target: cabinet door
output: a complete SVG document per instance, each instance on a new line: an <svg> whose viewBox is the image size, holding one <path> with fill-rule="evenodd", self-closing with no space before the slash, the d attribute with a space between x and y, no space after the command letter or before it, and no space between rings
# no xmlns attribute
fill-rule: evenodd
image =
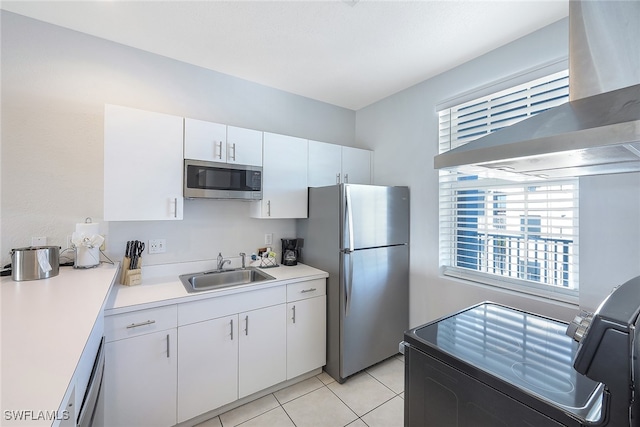
<svg viewBox="0 0 640 427"><path fill-rule="evenodd" d="M105 109L104 149L104 220L109 221L154 220L173 220L182 219L182 195L183 151L182 145L183 119L179 117L106 104Z"/></svg>
<svg viewBox="0 0 640 427"><path fill-rule="evenodd" d="M262 166L262 132L254 130L228 126L227 129L227 162L232 163L245 165Z"/></svg>
<svg viewBox="0 0 640 427"><path fill-rule="evenodd" d="M286 304L281 304L253 311L246 312L239 315L239 384L239 399L286 380Z"/></svg>
<svg viewBox="0 0 640 427"><path fill-rule="evenodd" d="M307 139L268 133L264 133L263 148L263 200L254 203L252 216L260 218L307 218Z"/></svg>
<svg viewBox="0 0 640 427"><path fill-rule="evenodd" d="M176 328L112 342L106 344L104 385L105 399L105 425L114 427L127 426L172 426L176 424L177 355Z"/></svg>
<svg viewBox="0 0 640 427"><path fill-rule="evenodd" d="M301 300L287 304L287 376L288 380L326 365L326 299L324 295L317 297Z"/></svg>
<svg viewBox="0 0 640 427"><path fill-rule="evenodd" d="M184 118L184 158L197 160L221 162L226 162L227 154L227 129L226 125L210 122L187 118Z"/></svg>
<svg viewBox="0 0 640 427"><path fill-rule="evenodd" d="M342 166L342 147L338 145L309 140L308 153L308 187L316 187L334 185L340 183Z"/></svg>
<svg viewBox="0 0 640 427"><path fill-rule="evenodd" d="M182 422L201 414L237 400L238 396L238 315L234 315L192 324L178 328L178 350L179 354L178 369L178 423Z"/></svg>
<svg viewBox="0 0 640 427"><path fill-rule="evenodd" d="M350 147L342 147L342 170L343 178L341 182L355 184L371 184L371 151Z"/></svg>

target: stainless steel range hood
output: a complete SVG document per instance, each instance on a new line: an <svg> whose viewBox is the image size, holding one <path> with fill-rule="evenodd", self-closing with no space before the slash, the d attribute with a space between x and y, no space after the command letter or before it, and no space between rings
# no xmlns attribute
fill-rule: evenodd
<svg viewBox="0 0 640 427"><path fill-rule="evenodd" d="M450 169L478 173L487 170L520 174L526 176L547 178L633 172L640 172L640 50L637 45L640 40L640 2L616 1L570 1L570 102L434 157L435 169Z"/></svg>

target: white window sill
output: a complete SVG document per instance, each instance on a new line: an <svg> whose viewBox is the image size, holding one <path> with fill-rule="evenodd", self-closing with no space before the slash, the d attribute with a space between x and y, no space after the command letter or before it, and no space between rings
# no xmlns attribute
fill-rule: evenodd
<svg viewBox="0 0 640 427"><path fill-rule="evenodd" d="M579 307L579 294L577 290L571 290L544 285L534 286L529 286L498 277L494 279L481 274L477 274L446 267L441 267L441 277L459 282L467 285L481 287L493 291L501 292L548 303L550 302L563 307L574 309Z"/></svg>

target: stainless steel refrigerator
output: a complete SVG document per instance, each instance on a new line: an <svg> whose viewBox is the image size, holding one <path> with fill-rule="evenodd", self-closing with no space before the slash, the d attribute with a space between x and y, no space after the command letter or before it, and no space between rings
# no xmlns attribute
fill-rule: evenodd
<svg viewBox="0 0 640 427"><path fill-rule="evenodd" d="M390 187L366 185L342 184L328 187L309 188L309 219L298 220L298 235L304 239L302 262L328 272L327 297L327 364L324 370L340 383L346 378L397 353L404 332L409 326L409 189L405 187Z"/></svg>

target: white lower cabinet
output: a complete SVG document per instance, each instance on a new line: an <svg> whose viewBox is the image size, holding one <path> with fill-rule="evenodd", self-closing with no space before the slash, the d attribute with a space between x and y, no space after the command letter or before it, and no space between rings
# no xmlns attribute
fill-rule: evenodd
<svg viewBox="0 0 640 427"><path fill-rule="evenodd" d="M129 312L105 318L106 351L105 374L105 425L110 427L131 426L163 426L181 423L263 390L322 367L325 363L326 324L325 301L326 278L298 282L223 296L196 300L158 308Z"/></svg>
<svg viewBox="0 0 640 427"><path fill-rule="evenodd" d="M176 425L177 339L176 327L171 329L106 343L105 366L105 425L110 427L147 426L159 427Z"/></svg>
<svg viewBox="0 0 640 427"><path fill-rule="evenodd" d="M179 327L178 332L179 341L178 352L179 356L178 371L178 422L182 422L201 414L222 406L286 380L286 350L285 303L269 307Z"/></svg>
<svg viewBox="0 0 640 427"><path fill-rule="evenodd" d="M286 380L286 347L287 343L286 328L286 311L285 304L278 305L240 314L239 365L239 399Z"/></svg>
<svg viewBox="0 0 640 427"><path fill-rule="evenodd" d="M182 422L215 408L228 404L238 398L238 314L183 326L178 328L179 341L178 346L179 359L178 368L178 422Z"/></svg>
<svg viewBox="0 0 640 427"><path fill-rule="evenodd" d="M326 300L324 296L320 296L290 303L287 306L287 379L291 379L322 366L326 365Z"/></svg>

